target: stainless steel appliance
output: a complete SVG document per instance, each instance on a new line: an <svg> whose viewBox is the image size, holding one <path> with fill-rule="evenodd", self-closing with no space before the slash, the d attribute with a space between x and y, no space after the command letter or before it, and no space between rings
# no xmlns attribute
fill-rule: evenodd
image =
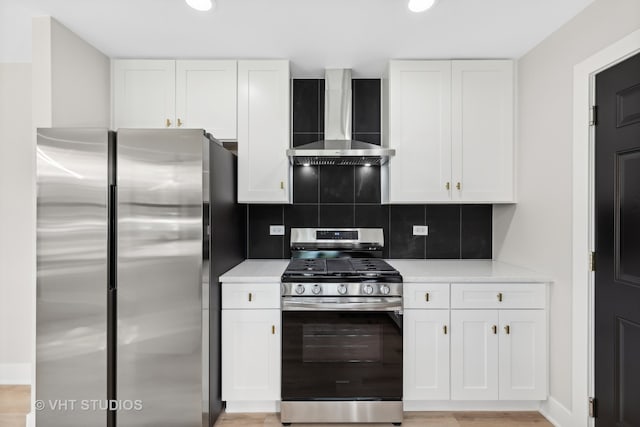
<svg viewBox="0 0 640 427"><path fill-rule="evenodd" d="M286 424L300 422L388 422L398 424L402 422L402 362L403 358L402 321L402 278L400 273L380 258L384 242L382 229L295 229L291 230L292 259L282 278L282 382L281 423Z"/></svg>
<svg viewBox="0 0 640 427"><path fill-rule="evenodd" d="M190 427L211 426L221 409L219 370L220 297L217 276L243 260L241 229L235 196L235 157L201 130L159 130L121 129L117 134L103 129L50 129L37 129L37 311L36 398L43 402L36 413L37 427L126 427L143 426Z"/></svg>
<svg viewBox="0 0 640 427"><path fill-rule="evenodd" d="M327 69L325 73L325 85L324 140L316 141L286 150L291 164L302 165L385 165L395 153L395 149L351 139L352 127L352 81L350 69Z"/></svg>

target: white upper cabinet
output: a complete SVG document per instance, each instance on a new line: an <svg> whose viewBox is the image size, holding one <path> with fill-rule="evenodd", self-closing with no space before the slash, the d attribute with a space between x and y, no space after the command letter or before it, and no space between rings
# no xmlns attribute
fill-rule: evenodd
<svg viewBox="0 0 640 427"><path fill-rule="evenodd" d="M113 78L114 128L202 128L218 139L234 141L237 137L236 117L237 113L237 60L113 60Z"/></svg>
<svg viewBox="0 0 640 427"><path fill-rule="evenodd" d="M390 61L385 102L388 113L388 122L384 134L384 145L396 149L396 156L391 158L388 168L389 180L388 203L428 203L432 202L473 203L506 203L514 201L514 149L513 62L508 60L429 61L418 60L409 61Z"/></svg>
<svg viewBox="0 0 640 427"><path fill-rule="evenodd" d="M189 128L204 128L217 139L226 140L235 140L237 136L236 116L237 112L237 60L183 60L176 62L176 125Z"/></svg>
<svg viewBox="0 0 640 427"><path fill-rule="evenodd" d="M396 149L396 154L391 160L389 165L390 203L421 203L425 201L449 201L450 192L446 185L451 179L451 61L391 61L389 68L389 103L388 107L389 119L387 134L389 145Z"/></svg>
<svg viewBox="0 0 640 427"><path fill-rule="evenodd" d="M290 143L290 79L289 62L285 60L254 60L250 61L238 61L238 203L290 203L291 195L289 182L290 166L286 152Z"/></svg>
<svg viewBox="0 0 640 427"><path fill-rule="evenodd" d="M469 202L513 202L514 194L513 124L514 120L513 61L485 60L452 61L452 144L454 161L453 166L453 179L455 183L454 200Z"/></svg>
<svg viewBox="0 0 640 427"><path fill-rule="evenodd" d="M113 96L114 128L162 128L172 126L175 122L175 61L171 60L113 60Z"/></svg>

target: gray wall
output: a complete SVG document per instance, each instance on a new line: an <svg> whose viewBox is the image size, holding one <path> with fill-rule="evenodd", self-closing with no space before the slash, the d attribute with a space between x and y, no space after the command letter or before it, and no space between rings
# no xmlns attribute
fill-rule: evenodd
<svg viewBox="0 0 640 427"><path fill-rule="evenodd" d="M572 146L573 110L573 69L575 65L640 27L640 0L597 0L583 11L525 55L518 62L518 154L517 171L518 205L494 206L494 257L499 260L524 265L552 277L555 282L551 285L550 336L550 395L570 412L572 408L571 346L572 341Z"/></svg>
<svg viewBox="0 0 640 427"><path fill-rule="evenodd" d="M35 284L35 178L34 174L35 158L31 125L31 63L2 63L0 67L0 383L29 383L31 375L31 366L33 347L33 327Z"/></svg>
<svg viewBox="0 0 640 427"><path fill-rule="evenodd" d="M67 127L71 126L110 127L110 59L92 46L80 38L53 18L47 16L33 18L33 41L34 113L34 127Z"/></svg>

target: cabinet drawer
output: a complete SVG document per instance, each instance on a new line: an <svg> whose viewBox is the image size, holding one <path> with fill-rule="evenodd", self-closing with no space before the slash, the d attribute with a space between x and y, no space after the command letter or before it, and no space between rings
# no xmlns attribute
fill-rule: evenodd
<svg viewBox="0 0 640 427"><path fill-rule="evenodd" d="M542 283L484 283L480 284L468 283L462 284L451 284L451 308L455 309L466 308L476 308L480 309L487 308L507 308L536 309L545 308L546 302L546 284Z"/></svg>
<svg viewBox="0 0 640 427"><path fill-rule="evenodd" d="M280 283L265 283L255 284L233 283L222 283L222 309L279 309L281 296L280 291Z"/></svg>
<svg viewBox="0 0 640 427"><path fill-rule="evenodd" d="M449 283L405 283L403 286L403 296L404 308L444 309L449 309Z"/></svg>

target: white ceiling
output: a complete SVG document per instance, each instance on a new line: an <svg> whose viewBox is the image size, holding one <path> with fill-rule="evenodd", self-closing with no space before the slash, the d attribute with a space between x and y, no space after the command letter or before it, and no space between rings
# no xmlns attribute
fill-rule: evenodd
<svg viewBox="0 0 640 427"><path fill-rule="evenodd" d="M216 10L208 12L197 12L189 8L183 0L0 0L0 62L29 62L31 55L31 16L50 15L109 56L124 58L288 58L292 61L293 75L297 77L319 77L327 67L352 67L355 77L380 77L389 58L517 58L525 53L594 0L442 0L431 10L417 15L407 10L407 0L218 0Z"/></svg>

